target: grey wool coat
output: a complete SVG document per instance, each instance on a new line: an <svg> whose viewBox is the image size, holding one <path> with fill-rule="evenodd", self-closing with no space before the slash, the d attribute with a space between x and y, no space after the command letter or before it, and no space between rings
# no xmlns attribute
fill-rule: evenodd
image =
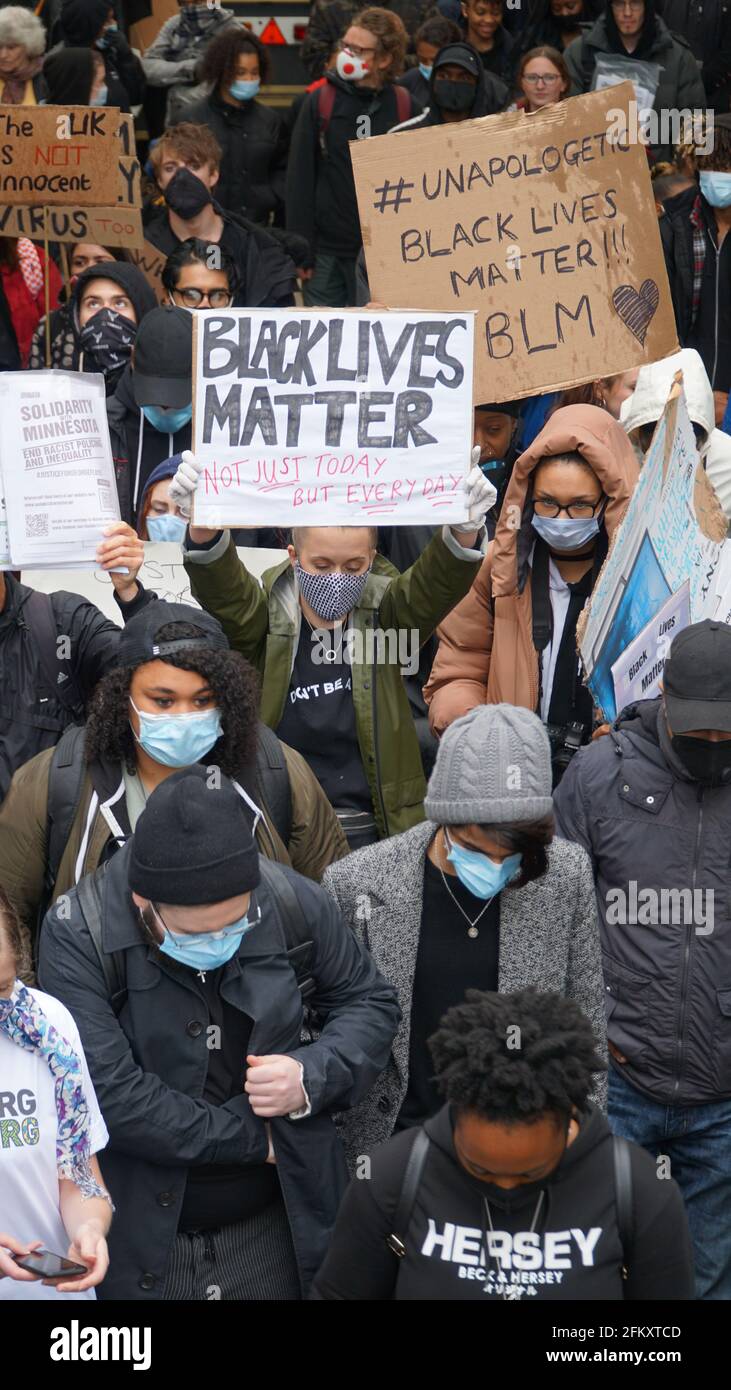
<svg viewBox="0 0 731 1390"><path fill-rule="evenodd" d="M407 1091L412 995L422 915L425 852L438 827L427 821L406 832L356 852L327 868L322 884L337 903L345 922L369 950L379 971L397 989L402 1018L386 1068L360 1103L337 1118L350 1166L390 1136ZM606 1031L603 982L593 874L589 857L579 845L555 839L548 849L549 868L544 876L522 888L502 892L500 905L499 992L509 993L531 986L564 994L578 1004L594 1026L599 1054L606 1059ZM592 1099L605 1111L607 1093L606 1074L596 1074Z"/></svg>

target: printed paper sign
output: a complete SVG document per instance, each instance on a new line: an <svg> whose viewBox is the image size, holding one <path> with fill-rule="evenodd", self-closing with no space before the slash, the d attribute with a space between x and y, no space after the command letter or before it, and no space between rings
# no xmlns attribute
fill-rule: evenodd
<svg viewBox="0 0 731 1390"><path fill-rule="evenodd" d="M0 455L13 568L29 565L94 566L96 549L108 524L119 519L119 505L107 423L105 384L102 376L58 371L0 373L0 409L3 425L0 437Z"/></svg>
<svg viewBox="0 0 731 1390"><path fill-rule="evenodd" d="M238 310L194 314L194 450L205 465L195 500L195 521L199 526L438 524L462 523L466 515L464 486L472 440L472 346L475 315L277 310Z"/></svg>
<svg viewBox="0 0 731 1390"><path fill-rule="evenodd" d="M689 585L687 581L662 607L643 631L629 645L611 668L617 713L635 701L655 698L659 693L665 660L674 635L690 623L690 600Z"/></svg>
<svg viewBox="0 0 731 1390"><path fill-rule="evenodd" d="M726 519L700 462L679 373L673 386L624 517L613 538L611 548L577 628L577 638L589 686L596 704L607 719L614 719L618 710L615 675L628 651L665 610L669 609L685 586L688 593L689 621L696 622L708 616L727 529ZM680 629L681 608L677 609L673 633ZM628 674L620 689L625 690Z"/></svg>
<svg viewBox="0 0 731 1390"><path fill-rule="evenodd" d="M453 314L469 307L478 311L475 342L475 400L493 402L559 389L653 362L677 349L676 331L645 147L628 135L631 83L562 102L530 115L522 111L355 141L350 143L371 297L393 308L432 308Z"/></svg>

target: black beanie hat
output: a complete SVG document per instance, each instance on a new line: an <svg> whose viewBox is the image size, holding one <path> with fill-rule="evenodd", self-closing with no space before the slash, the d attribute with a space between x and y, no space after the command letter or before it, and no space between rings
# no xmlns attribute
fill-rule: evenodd
<svg viewBox="0 0 731 1390"><path fill-rule="evenodd" d="M198 765L176 771L153 791L137 824L132 841L128 872L129 889L154 903L195 906L225 901L255 889L260 879L258 852L250 829L248 808L230 780L219 776L211 786L211 769Z"/></svg>

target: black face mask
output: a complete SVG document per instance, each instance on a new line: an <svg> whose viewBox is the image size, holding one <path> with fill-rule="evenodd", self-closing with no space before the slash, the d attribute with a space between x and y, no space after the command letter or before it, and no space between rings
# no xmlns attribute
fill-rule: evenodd
<svg viewBox="0 0 731 1390"><path fill-rule="evenodd" d="M582 13L574 15L568 15L564 14L558 15L551 14L551 20L553 24L561 33L565 33L579 30L582 22Z"/></svg>
<svg viewBox="0 0 731 1390"><path fill-rule="evenodd" d="M164 191L164 199L171 211L185 221L191 220L198 216L207 205L211 203L211 194L200 179L185 168L179 168Z"/></svg>
<svg viewBox="0 0 731 1390"><path fill-rule="evenodd" d="M93 315L79 333L79 343L84 355L84 370L97 370L106 376L123 367L129 362L137 333L137 324L110 308L103 308Z"/></svg>
<svg viewBox="0 0 731 1390"><path fill-rule="evenodd" d="M433 89L435 103L442 109L452 112L460 112L470 110L476 101L476 86L470 83L440 79L434 83Z"/></svg>
<svg viewBox="0 0 731 1390"><path fill-rule="evenodd" d="M731 784L731 739L718 742L684 735L672 735L671 740L672 747L694 780L707 785L714 786Z"/></svg>

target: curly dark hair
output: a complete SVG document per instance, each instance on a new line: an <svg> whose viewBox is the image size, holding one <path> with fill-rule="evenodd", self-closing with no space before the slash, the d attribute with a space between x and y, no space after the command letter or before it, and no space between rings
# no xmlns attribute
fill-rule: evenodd
<svg viewBox="0 0 731 1390"><path fill-rule="evenodd" d="M214 694L224 733L207 756L228 776L236 776L253 763L256 753L260 690L258 674L246 660L235 652L197 646L188 652L184 650L166 655L164 663L178 669L196 673L206 680ZM136 769L136 744L129 720L129 696L132 677L137 667L114 668L98 683L91 702L86 727L85 760L104 759L124 764L131 774ZM174 622L163 626L157 635L159 641L165 642L205 636L203 630L192 623Z"/></svg>
<svg viewBox="0 0 731 1390"><path fill-rule="evenodd" d="M268 81L270 62L267 48L254 33L243 28L235 29L229 26L212 41L205 52L201 67L201 78L203 82L212 84L215 90L225 87L234 81L239 57L243 53L252 53L258 58L260 79L263 86Z"/></svg>
<svg viewBox="0 0 731 1390"><path fill-rule="evenodd" d="M0 930L5 932L7 943L14 958L16 977L25 983L33 983L32 956L29 933L21 925L20 918L4 889L0 886Z"/></svg>
<svg viewBox="0 0 731 1390"><path fill-rule="evenodd" d="M567 1123L574 1108L583 1109L591 1090L593 1074L607 1069L598 1055L592 1026L577 1004L563 995L528 988L508 995L468 989L464 1002L450 1009L442 1018L439 1030L428 1040L438 1086L448 1101L459 1110L473 1112L489 1122L506 1125L533 1123L549 1113Z"/></svg>

